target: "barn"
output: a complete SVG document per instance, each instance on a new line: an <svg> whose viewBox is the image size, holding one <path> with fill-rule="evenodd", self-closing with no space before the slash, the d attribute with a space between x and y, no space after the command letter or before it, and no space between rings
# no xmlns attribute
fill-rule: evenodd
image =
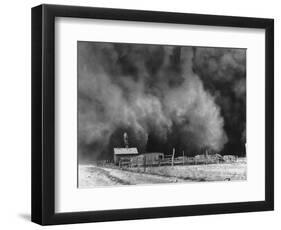
<svg viewBox="0 0 281 230"><path fill-rule="evenodd" d="M135 167L136 166L159 166L161 162L164 158L164 154L162 153L145 153L131 158L131 166Z"/></svg>
<svg viewBox="0 0 281 230"><path fill-rule="evenodd" d="M138 151L137 148L114 148L114 162L115 164L119 164L120 159L131 159L133 157L138 155Z"/></svg>

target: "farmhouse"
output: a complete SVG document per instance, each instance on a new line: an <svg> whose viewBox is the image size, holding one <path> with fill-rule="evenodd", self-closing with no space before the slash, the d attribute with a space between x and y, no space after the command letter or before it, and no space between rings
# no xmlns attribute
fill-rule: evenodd
<svg viewBox="0 0 281 230"><path fill-rule="evenodd" d="M115 164L119 164L119 161L122 159L130 159L134 156L138 155L138 151L137 148L114 148L114 162Z"/></svg>

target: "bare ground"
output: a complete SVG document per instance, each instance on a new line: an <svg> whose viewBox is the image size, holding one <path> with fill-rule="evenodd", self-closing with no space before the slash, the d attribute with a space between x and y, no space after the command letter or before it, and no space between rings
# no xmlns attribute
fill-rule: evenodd
<svg viewBox="0 0 281 230"><path fill-rule="evenodd" d="M171 176L180 179L192 181L228 181L247 180L247 168L245 162L237 162L235 163L211 164L204 165L200 165L170 166L150 167L146 169L146 173L156 175L162 175L167 177ZM133 171L137 171L139 170L136 168L129 169Z"/></svg>
<svg viewBox="0 0 281 230"><path fill-rule="evenodd" d="M193 181L224 181L247 180L247 168L246 159L233 163L212 164L206 165L188 165L148 167L144 170L144 168L133 168L123 169L107 167L103 167L92 165L79 165L79 188L85 188L102 186L125 185L147 184L164 183L171 183Z"/></svg>
<svg viewBox="0 0 281 230"><path fill-rule="evenodd" d="M152 175L144 173L138 172L134 172L113 168L102 167L89 165L79 165L79 188L84 188L101 186L116 185L128 185L143 184L166 183L174 183L180 181L185 181L174 177L168 177L160 175Z"/></svg>

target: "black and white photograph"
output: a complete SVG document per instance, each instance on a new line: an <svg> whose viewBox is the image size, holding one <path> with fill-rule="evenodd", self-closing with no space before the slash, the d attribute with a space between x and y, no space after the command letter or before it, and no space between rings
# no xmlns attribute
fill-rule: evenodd
<svg viewBox="0 0 281 230"><path fill-rule="evenodd" d="M202 3L198 9L192 8L196 1L190 2L186 8L174 3L169 8L150 1L146 8L138 8L125 4L116 9L114 4L109 7L42 4L31 8L31 69L31 102L30 106L31 140L31 158L26 158L31 168L31 180L19 180L19 175L5 177L14 186L6 186L9 191L20 188L23 192L28 190L22 189L31 181L31 221L41 225L78 224L94 222L110 222L115 226L115 221L129 221L145 219L166 218L153 221L159 229L178 226L176 217L190 216L187 223L203 229L221 222L221 226L236 229L241 227L265 226L276 222L271 213L265 214L261 212L275 210L274 158L276 123L274 105L274 94L280 92L274 86L274 18L263 9L270 9L270 4L261 4L263 11L258 12L249 5L240 2L243 8L231 7L232 11L223 11L223 4L204 3L206 9L201 13ZM5 110L3 114L16 116L12 122L3 119L13 137L8 149L14 151L15 133L18 129L10 126L23 117L18 114L22 105L18 100L22 97L15 96L16 101L7 107L15 111ZM3 154L14 158L5 162L4 175L10 175L11 166L24 161L15 161L15 154ZM11 78L14 84L4 84L8 90L5 94L5 100L17 93L15 79ZM6 208L15 210L14 205L26 206L26 199L22 202L7 202ZM12 70L16 70L15 53L8 49L12 62ZM239 213L239 220L232 221L231 213ZM151 227L152 221L141 222ZM217 214L227 214L223 219ZM250 215L241 213L260 212ZM251 9L248 15L244 9ZM211 214L212 218L202 217ZM218 7L221 11L216 15Z"/></svg>
<svg viewBox="0 0 281 230"><path fill-rule="evenodd" d="M247 180L246 123L246 56L247 50L243 48L207 47L148 44L112 43L85 41L77 41L78 83L78 188L91 188L109 186L172 183L203 182L220 181L226 182Z"/></svg>

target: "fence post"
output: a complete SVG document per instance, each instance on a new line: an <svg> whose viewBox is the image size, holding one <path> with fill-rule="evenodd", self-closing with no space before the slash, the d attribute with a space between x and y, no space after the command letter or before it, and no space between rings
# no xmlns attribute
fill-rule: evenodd
<svg viewBox="0 0 281 230"><path fill-rule="evenodd" d="M143 161L144 168L144 172L146 172L146 156L144 156L144 163Z"/></svg>
<svg viewBox="0 0 281 230"><path fill-rule="evenodd" d="M183 166L184 164L184 150L183 152Z"/></svg>
<svg viewBox="0 0 281 230"><path fill-rule="evenodd" d="M175 148L173 148L172 162L172 166L174 166L174 158L175 152Z"/></svg>

